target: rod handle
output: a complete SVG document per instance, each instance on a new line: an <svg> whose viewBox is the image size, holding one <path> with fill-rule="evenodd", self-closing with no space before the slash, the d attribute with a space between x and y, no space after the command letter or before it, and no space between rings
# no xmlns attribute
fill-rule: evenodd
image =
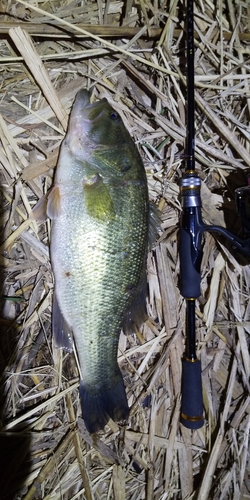
<svg viewBox="0 0 250 500"><path fill-rule="evenodd" d="M199 429L204 425L203 410L202 388L201 369L201 364L200 360L196 360L192 361L187 359L183 359L182 364L182 393L181 416L180 422L186 427L190 429Z"/></svg>

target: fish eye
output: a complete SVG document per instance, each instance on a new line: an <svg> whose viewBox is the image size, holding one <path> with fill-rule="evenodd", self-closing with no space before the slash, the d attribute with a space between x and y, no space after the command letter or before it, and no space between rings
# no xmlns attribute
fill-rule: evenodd
<svg viewBox="0 0 250 500"><path fill-rule="evenodd" d="M125 163L122 167L121 171L124 172L128 171L131 167L131 166L128 162L126 165Z"/></svg>
<svg viewBox="0 0 250 500"><path fill-rule="evenodd" d="M110 118L115 121L119 119L119 116L117 112L113 111L112 113L111 111Z"/></svg>

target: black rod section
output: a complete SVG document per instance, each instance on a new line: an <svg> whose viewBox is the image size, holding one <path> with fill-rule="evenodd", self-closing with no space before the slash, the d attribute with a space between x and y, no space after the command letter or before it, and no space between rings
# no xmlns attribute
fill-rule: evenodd
<svg viewBox="0 0 250 500"><path fill-rule="evenodd" d="M186 333L187 339L186 356L182 363L182 394L181 417L181 423L186 427L190 429L197 429L203 426L204 422L203 417L202 381L201 376L201 363L196 356L196 345L195 322L195 299L186 299Z"/></svg>
<svg viewBox="0 0 250 500"><path fill-rule="evenodd" d="M180 260L181 282L180 290L182 295L186 300L186 353L182 363L182 389L181 422L186 428L197 429L204 425L201 372L201 364L196 355L195 299L200 296L200 284L201 278L200 269L202 257L202 231L203 227L201 213L200 180L195 171L195 158L194 101L194 50L193 27L193 0L187 0L187 72L187 121L186 158L186 168L181 181L181 194L182 212L180 232Z"/></svg>
<svg viewBox="0 0 250 500"><path fill-rule="evenodd" d="M195 323L195 299L187 299L186 304L186 333L189 341L188 342L186 348L186 359L192 362L196 360L197 359L196 354L196 344Z"/></svg>
<svg viewBox="0 0 250 500"><path fill-rule="evenodd" d="M194 38L193 33L194 29L193 14L193 0L187 0L187 18L186 22L187 38L187 128L186 151L187 158L186 165L186 170L191 171L195 169L194 144L195 131L194 130L194 111L195 107L194 96Z"/></svg>

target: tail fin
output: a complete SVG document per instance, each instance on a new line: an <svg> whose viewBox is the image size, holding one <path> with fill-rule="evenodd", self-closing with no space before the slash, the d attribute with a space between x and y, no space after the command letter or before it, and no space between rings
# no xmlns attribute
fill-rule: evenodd
<svg viewBox="0 0 250 500"><path fill-rule="evenodd" d="M120 374L117 382L112 386L107 388L107 386L100 387L98 392L96 392L96 387L91 388L86 385L85 386L83 381L80 382L80 393L82 410L82 414L86 427L90 434L103 429L111 417L114 421L127 420L129 415L129 411L122 374Z"/></svg>

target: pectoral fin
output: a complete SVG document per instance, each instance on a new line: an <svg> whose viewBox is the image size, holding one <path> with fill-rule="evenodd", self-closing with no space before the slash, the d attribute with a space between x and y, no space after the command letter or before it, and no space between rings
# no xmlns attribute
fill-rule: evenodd
<svg viewBox="0 0 250 500"><path fill-rule="evenodd" d="M32 210L30 216L31 219L38 220L46 220L48 216L51 219L56 219L60 213L61 204L60 197L60 191L59 186L55 185L50 191L47 195L41 197L40 199Z"/></svg>
<svg viewBox="0 0 250 500"><path fill-rule="evenodd" d="M30 214L30 219L36 220L40 220L42 221L47 219L47 198L46 196L42 196L32 210Z"/></svg>
<svg viewBox="0 0 250 500"><path fill-rule="evenodd" d="M61 208L61 199L60 190L58 185L54 185L50 192L49 192L47 204L47 214L50 219L55 219L59 216Z"/></svg>
<svg viewBox="0 0 250 500"><path fill-rule="evenodd" d="M113 202L109 192L102 179L97 173L90 179L83 184L84 190L84 196L85 204L88 214L92 217L99 220L110 220L114 218L115 212Z"/></svg>

